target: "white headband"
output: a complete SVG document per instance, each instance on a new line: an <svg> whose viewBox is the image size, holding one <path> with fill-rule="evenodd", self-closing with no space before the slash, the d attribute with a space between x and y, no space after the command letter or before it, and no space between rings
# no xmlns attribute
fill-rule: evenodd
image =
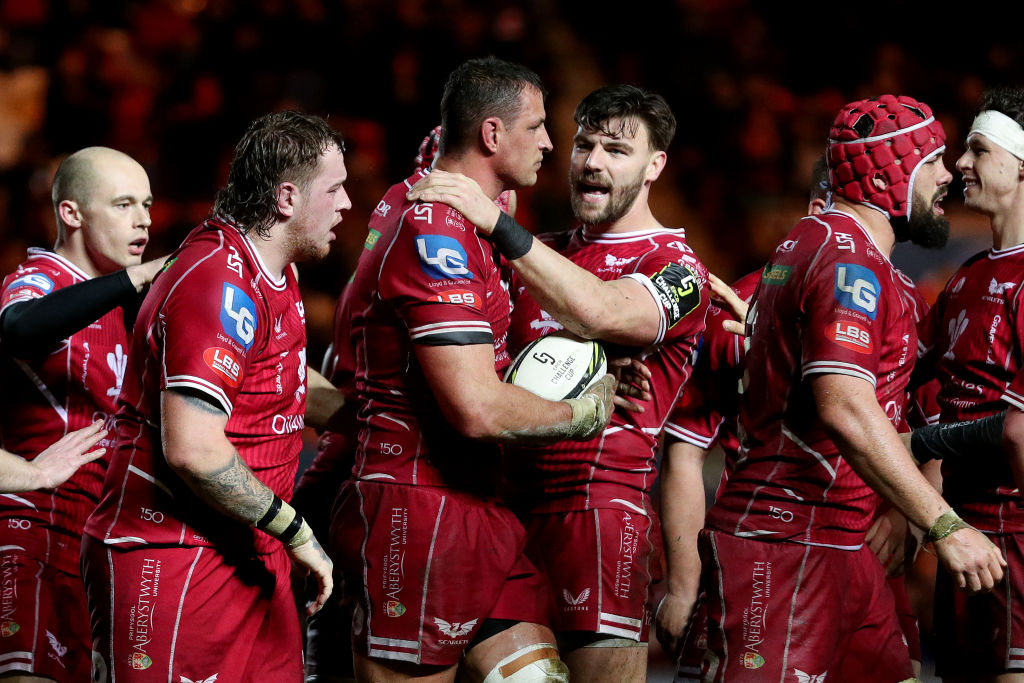
<svg viewBox="0 0 1024 683"><path fill-rule="evenodd" d="M1000 112L992 110L980 112L973 122L968 138L975 134L982 134L992 142L1001 147L1019 159L1024 160L1024 129L1013 119Z"/></svg>

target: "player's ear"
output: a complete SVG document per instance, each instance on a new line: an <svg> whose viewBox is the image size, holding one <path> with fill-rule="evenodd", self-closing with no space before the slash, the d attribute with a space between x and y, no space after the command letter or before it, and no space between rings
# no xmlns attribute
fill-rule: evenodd
<svg viewBox="0 0 1024 683"><path fill-rule="evenodd" d="M498 139L505 129L504 125L501 119L495 115L486 119L481 123L480 132L481 143L486 150L491 153L496 153L498 146Z"/></svg>
<svg viewBox="0 0 1024 683"><path fill-rule="evenodd" d="M651 182L657 180L664 168L667 162L667 153L664 151L657 151L651 155L645 176L645 180Z"/></svg>
<svg viewBox="0 0 1024 683"><path fill-rule="evenodd" d="M293 183L289 182L283 182L278 185L276 192L276 205L278 213L282 216L287 217L294 216L295 206L299 193L297 186Z"/></svg>
<svg viewBox="0 0 1024 683"><path fill-rule="evenodd" d="M82 214L76 201L70 200L63 200L58 204L57 211L58 216L61 222L67 226L73 228L80 228L82 225Z"/></svg>

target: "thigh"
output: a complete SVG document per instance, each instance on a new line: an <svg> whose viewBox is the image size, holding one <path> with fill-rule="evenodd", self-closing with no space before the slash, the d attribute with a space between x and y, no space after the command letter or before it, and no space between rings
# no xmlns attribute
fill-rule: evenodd
<svg viewBox="0 0 1024 683"><path fill-rule="evenodd" d="M999 547L1007 562L1002 581L989 593L972 596L957 588L948 573L941 570L937 573L935 599L935 623L937 650L936 662L937 674L947 677L967 677L978 674L995 675L1024 672L1024 539L1024 535L1009 534L989 537Z"/></svg>
<svg viewBox="0 0 1024 683"><path fill-rule="evenodd" d="M778 680L791 675L824 678L831 670L836 677L843 653L859 630L864 642L878 643L889 651L871 653L876 666L871 680L902 681L913 675L906 649L898 632L892 600L877 562L864 550L856 552L786 543L770 543L735 537L725 533L703 530L699 541L702 563L702 589L707 593L708 627L708 652L705 659L705 680L753 681Z"/></svg>
<svg viewBox="0 0 1024 683"><path fill-rule="evenodd" d="M528 553L548 579L554 594L555 609L552 615L552 626L557 633L576 631L602 634L647 642L651 619L649 562L652 554L650 517L614 509L595 510L531 516L528 522Z"/></svg>
<svg viewBox="0 0 1024 683"><path fill-rule="evenodd" d="M0 574L3 584L0 599L0 675L17 673L32 674L57 680L88 680L91 665L89 625L85 594L81 577L63 572L28 554L20 546L5 546L0 551Z"/></svg>
<svg viewBox="0 0 1024 683"><path fill-rule="evenodd" d="M448 489L357 482L345 490L332 526L332 542L344 571L345 589L358 605L353 625L353 646L357 654L391 661L445 667L456 665L485 619L492 615L509 581L516 579L526 533L510 511L500 505ZM526 576L518 585L528 592L543 584ZM506 600L503 618L516 618L514 601ZM544 596L533 596L525 602L537 603Z"/></svg>
<svg viewBox="0 0 1024 683"><path fill-rule="evenodd" d="M285 579L275 576L274 562L258 557L228 562L211 547L114 550L88 537L84 545L84 568L93 626L94 680L130 680L142 683L172 680L208 680L214 675L219 683L265 680L264 671L283 683L302 681L301 648L297 614Z"/></svg>

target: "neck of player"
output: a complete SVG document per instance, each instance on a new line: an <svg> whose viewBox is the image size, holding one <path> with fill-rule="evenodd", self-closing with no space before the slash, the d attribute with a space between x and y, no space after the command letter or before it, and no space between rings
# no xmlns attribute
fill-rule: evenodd
<svg viewBox="0 0 1024 683"><path fill-rule="evenodd" d="M472 179L479 185L484 194L493 200L505 190L518 189L513 186L506 186L498 177L489 158L473 154L466 154L459 157L449 155L438 157L434 168L453 173L459 173Z"/></svg>

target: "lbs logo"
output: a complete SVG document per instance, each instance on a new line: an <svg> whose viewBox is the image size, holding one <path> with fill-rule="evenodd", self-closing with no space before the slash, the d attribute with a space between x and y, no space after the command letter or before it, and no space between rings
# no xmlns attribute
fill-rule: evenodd
<svg viewBox="0 0 1024 683"><path fill-rule="evenodd" d="M845 308L861 312L868 316L872 321L877 317L877 303L881 288L875 274L869 269L860 265L836 263L834 294L836 301Z"/></svg>
<svg viewBox="0 0 1024 683"><path fill-rule="evenodd" d="M222 307L220 318L224 331L247 350L252 346L258 324L255 305L251 298L239 288L226 282L223 285Z"/></svg>
<svg viewBox="0 0 1024 683"><path fill-rule="evenodd" d="M830 324L826 327L826 336L841 346L863 354L870 354L873 350L873 345L870 333L866 328L853 321L838 321Z"/></svg>
<svg viewBox="0 0 1024 683"><path fill-rule="evenodd" d="M416 244L422 270L433 279L437 280L456 279L473 279L474 275L466 266L468 258L466 253L461 244L453 238L443 235L425 234L416 238Z"/></svg>
<svg viewBox="0 0 1024 683"><path fill-rule="evenodd" d="M203 357L206 364L216 373L222 376L231 387L238 387L240 380L240 364L230 351L221 347L210 347L204 352Z"/></svg>

